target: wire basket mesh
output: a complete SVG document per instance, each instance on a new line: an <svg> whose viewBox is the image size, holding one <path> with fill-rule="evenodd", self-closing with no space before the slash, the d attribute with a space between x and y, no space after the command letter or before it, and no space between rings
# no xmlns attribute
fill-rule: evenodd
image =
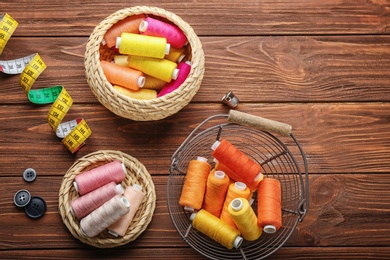
<svg viewBox="0 0 390 260"><path fill-rule="evenodd" d="M226 116L230 120L230 115L216 115L207 119L197 126L172 156L172 161L167 188L167 198L170 217L177 231L190 246L201 254L210 259L263 259L278 250L289 238L298 224L303 220L308 208L308 168L305 155L302 148L290 131L282 140L266 130L262 130L258 127L255 128L233 122L226 123ZM231 143L262 166L262 172L266 178L271 177L280 181L282 192L282 226L276 233L270 234L263 232L259 239L250 242L245 240L238 249L227 249L192 227L190 217L191 213L185 211L183 207L179 205L179 201L189 162L199 156L207 158L213 167L215 166L211 156L211 146L218 139L225 139ZM255 193L252 207L257 215L257 197ZM225 123L219 122L225 118ZM259 117L250 117L255 120Z"/></svg>

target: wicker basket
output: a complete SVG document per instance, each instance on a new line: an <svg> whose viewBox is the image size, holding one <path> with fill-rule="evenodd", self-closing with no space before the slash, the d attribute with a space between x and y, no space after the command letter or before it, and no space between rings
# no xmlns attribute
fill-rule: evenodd
<svg viewBox="0 0 390 260"><path fill-rule="evenodd" d="M59 193L59 208L60 214L64 223L74 237L78 239L82 242L100 248L110 248L123 245L136 239L147 227L151 221L155 208L156 198L154 184L145 166L136 159L126 154L119 151L105 150L101 150L85 156L77 160L70 168L64 176ZM73 186L73 182L76 175L114 160L116 159L123 162L126 167L127 171L126 179L122 182L122 186L130 186L136 183L142 186L146 195L131 223L124 237L115 238L106 231L101 232L98 236L90 238L83 235L80 229L78 220L71 214L70 207L71 201L78 196Z"/></svg>
<svg viewBox="0 0 390 260"><path fill-rule="evenodd" d="M138 6L120 10L107 17L93 30L86 47L85 58L85 65L87 81L92 91L102 105L117 115L126 118L138 121L146 121L159 120L172 115L176 113L190 102L199 89L204 73L204 54L201 43L191 26L176 15L170 12L160 8L143 6ZM187 52L187 60L191 61L192 67L189 75L184 83L176 90L162 97L149 100L139 100L127 97L117 92L107 80L100 65L100 60L113 61L114 52L101 44L106 31L114 24L126 17L139 14L145 14L174 24L182 30L188 39Z"/></svg>

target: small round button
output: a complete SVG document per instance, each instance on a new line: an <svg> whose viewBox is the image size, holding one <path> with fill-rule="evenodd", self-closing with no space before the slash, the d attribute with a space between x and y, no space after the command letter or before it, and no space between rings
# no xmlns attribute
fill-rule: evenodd
<svg viewBox="0 0 390 260"><path fill-rule="evenodd" d="M15 193L14 198L14 204L18 207L24 207L29 204L30 200L31 202L31 197L30 193L26 190L19 190L19 191Z"/></svg>
<svg viewBox="0 0 390 260"><path fill-rule="evenodd" d="M23 173L23 179L27 182L31 182L35 180L37 175L35 170L31 168L27 168Z"/></svg>
<svg viewBox="0 0 390 260"><path fill-rule="evenodd" d="M25 212L29 217L34 218L39 218L43 216L45 214L46 210L46 203L41 197L35 196L34 196L25 208Z"/></svg>

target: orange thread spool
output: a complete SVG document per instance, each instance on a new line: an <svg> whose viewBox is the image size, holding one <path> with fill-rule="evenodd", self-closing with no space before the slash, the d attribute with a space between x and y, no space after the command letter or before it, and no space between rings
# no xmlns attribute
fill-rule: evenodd
<svg viewBox="0 0 390 260"><path fill-rule="evenodd" d="M211 169L211 165L207 161L207 159L202 157L198 157L197 160L191 160L189 164L181 194L179 202L180 205L184 206L185 210L189 211L193 211L194 209L198 210L202 207L204 196L207 180L209 174Z"/></svg>
<svg viewBox="0 0 390 260"><path fill-rule="evenodd" d="M217 141L213 144L212 149L213 150L212 155L219 162L231 170L226 172L235 176L228 176L236 181L243 182L253 191L257 189L258 184L259 184L263 177L261 173L262 167L255 161L241 151L232 144L225 140L220 140L222 141ZM233 172L234 174L230 173Z"/></svg>
<svg viewBox="0 0 390 260"><path fill-rule="evenodd" d="M220 215L220 219L222 220L233 227L236 227L234 222L229 212L228 211L228 207L232 200L236 199L237 198L244 198L248 200L250 200L251 194L251 192L243 182L237 182L230 184L227 192L222 211Z"/></svg>
<svg viewBox="0 0 390 260"><path fill-rule="evenodd" d="M145 81L145 77L144 77L142 72L132 69L128 67L124 67L107 61L102 60L100 62L104 73L107 79L111 84L115 84L132 90L137 90L143 87Z"/></svg>
<svg viewBox="0 0 390 260"><path fill-rule="evenodd" d="M230 183L230 179L225 173L221 171L217 171L213 170L209 175L207 181L206 188L203 205L203 209L207 210L210 213L219 218L223 206L228 188Z"/></svg>
<svg viewBox="0 0 390 260"><path fill-rule="evenodd" d="M145 14L142 14L138 15L130 16L120 21L119 21L110 28L107 31L104 36L103 42L103 46L105 44L110 48L115 46L116 44L117 37L121 36L122 32L133 33L139 33L139 26L141 22L145 19Z"/></svg>
<svg viewBox="0 0 390 260"><path fill-rule="evenodd" d="M258 225L267 233L273 233L277 231L282 225L282 216L281 193L281 186L279 181L275 179L271 178L265 178L260 182L258 190Z"/></svg>

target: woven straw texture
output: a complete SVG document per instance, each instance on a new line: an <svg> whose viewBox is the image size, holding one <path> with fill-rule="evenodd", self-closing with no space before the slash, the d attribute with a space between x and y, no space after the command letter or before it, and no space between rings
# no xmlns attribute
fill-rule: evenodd
<svg viewBox="0 0 390 260"><path fill-rule="evenodd" d="M59 208L60 214L64 223L73 236L82 242L98 248L111 248L126 244L136 239L148 226L152 219L155 208L156 198L154 184L145 166L136 159L126 154L119 151L105 150L101 150L85 156L79 159L72 165L64 176L59 193ZM126 179L122 183L123 188L137 184L141 185L146 195L131 223L124 237L119 237L115 238L106 231L101 232L98 236L90 238L82 234L79 225L79 221L71 213L70 209L71 201L78 196L73 186L74 179L76 175L88 170L115 160L116 159L123 162L126 167L127 171Z"/></svg>
<svg viewBox="0 0 390 260"><path fill-rule="evenodd" d="M192 27L178 16L170 12L160 8L143 6L138 6L120 10L109 16L96 26L89 38L87 45L84 59L87 81L92 91L102 105L114 113L119 116L137 121L146 121L159 120L175 114L189 103L195 95L199 89L204 75L204 54L201 43L194 31ZM174 24L180 28L186 36L188 40L187 51L188 55L187 60L191 61L192 67L189 75L184 83L176 90L164 96L150 100L139 100L128 97L117 92L107 80L100 65L100 60L113 61L114 52L101 44L106 31L113 25L124 18L139 14L145 14Z"/></svg>

